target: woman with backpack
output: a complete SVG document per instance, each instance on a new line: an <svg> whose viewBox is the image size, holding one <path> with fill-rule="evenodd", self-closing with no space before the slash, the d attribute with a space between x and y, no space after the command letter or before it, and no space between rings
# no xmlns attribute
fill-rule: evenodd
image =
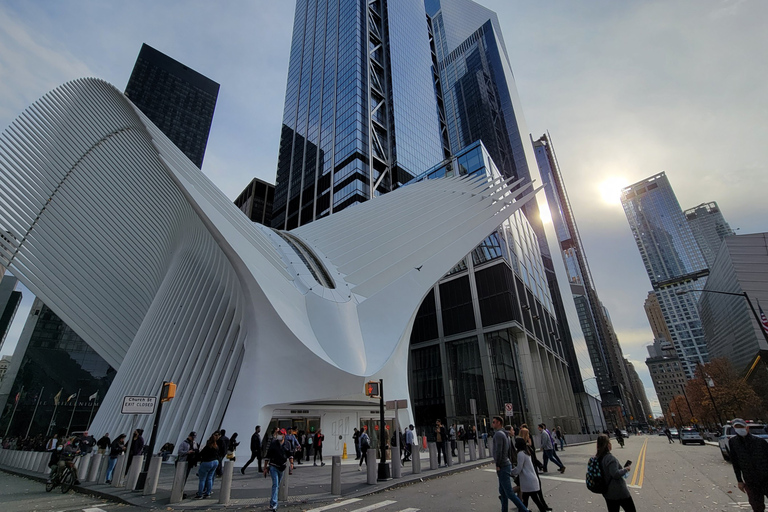
<svg viewBox="0 0 768 512"><path fill-rule="evenodd" d="M367 426L363 426L363 429L360 438L360 442L361 456L359 464L358 471L362 471L361 467L364 460L368 466L367 457L367 452L370 447L370 438L367 432Z"/></svg>
<svg viewBox="0 0 768 512"><path fill-rule="evenodd" d="M600 477L606 485L602 494L606 501L608 512L618 512L622 509L626 512L637 512L625 480L624 476L630 472L631 461L627 461L623 468L619 461L611 453L612 448L610 439L606 434L601 434L597 440L597 451L595 457L601 473Z"/></svg>
<svg viewBox="0 0 768 512"><path fill-rule="evenodd" d="M522 494L522 500L525 506L528 507L529 498L532 498L540 512L544 512L553 510L547 504L541 490L541 484L531 458L529 446L524 439L517 437L514 442L514 448L517 453L517 465L511 471L512 477L519 477L520 490Z"/></svg>

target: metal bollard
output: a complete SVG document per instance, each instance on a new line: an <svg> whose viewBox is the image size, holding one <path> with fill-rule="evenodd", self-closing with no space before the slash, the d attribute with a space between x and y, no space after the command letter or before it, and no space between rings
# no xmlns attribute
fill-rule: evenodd
<svg viewBox="0 0 768 512"><path fill-rule="evenodd" d="M446 449L444 454L445 456L445 463L448 467L453 465L453 461L452 454L450 449Z"/></svg>
<svg viewBox="0 0 768 512"><path fill-rule="evenodd" d="M477 460L476 448L475 444L475 440L470 439L468 442L470 461L474 461Z"/></svg>
<svg viewBox="0 0 768 512"><path fill-rule="evenodd" d="M458 450L458 461L461 465L462 464L466 462L465 443L463 442L459 445Z"/></svg>
<svg viewBox="0 0 768 512"><path fill-rule="evenodd" d="M151 458L143 490L143 496L156 494L162 460L162 456L156 455Z"/></svg>
<svg viewBox="0 0 768 512"><path fill-rule="evenodd" d="M378 477L378 466L376 458L376 450L372 447L368 450L366 459L367 469L367 483L372 485L377 483Z"/></svg>
<svg viewBox="0 0 768 512"><path fill-rule="evenodd" d="M289 470L287 469L283 471L283 476L280 482L278 493L278 501L288 501L288 488Z"/></svg>
<svg viewBox="0 0 768 512"><path fill-rule="evenodd" d="M331 487L331 495L341 495L341 456L333 456L332 458Z"/></svg>
<svg viewBox="0 0 768 512"><path fill-rule="evenodd" d="M96 482L98 479L100 469L104 462L105 455L94 454L92 458L86 480L89 482Z"/></svg>
<svg viewBox="0 0 768 512"><path fill-rule="evenodd" d="M129 471L126 482L126 488L129 490L135 490L138 480L143 465L144 455L134 455Z"/></svg>
<svg viewBox="0 0 768 512"><path fill-rule="evenodd" d="M419 447L417 443L412 444L412 454L411 458L412 464L412 474L421 474L421 461Z"/></svg>
<svg viewBox="0 0 768 512"><path fill-rule="evenodd" d="M124 474L126 462L127 455L123 453L118 456L117 461L115 467L113 471L112 486L116 488L123 487L124 478Z"/></svg>
<svg viewBox="0 0 768 512"><path fill-rule="evenodd" d="M430 470L434 470L438 468L437 459L437 450L435 442L428 442L429 460Z"/></svg>
<svg viewBox="0 0 768 512"><path fill-rule="evenodd" d="M392 478L401 478L401 474L402 464L400 458L400 451L399 446L391 446L391 456Z"/></svg>
<svg viewBox="0 0 768 512"><path fill-rule="evenodd" d="M482 459L486 458L486 450L484 444L482 440L478 440L477 446L478 450L478 459Z"/></svg>
<svg viewBox="0 0 768 512"><path fill-rule="evenodd" d="M170 497L169 504L178 503L182 501L184 488L186 481L186 474L188 463L187 461L183 461L176 464L175 473Z"/></svg>
<svg viewBox="0 0 768 512"><path fill-rule="evenodd" d="M233 474L234 462L230 460L226 460L223 465L219 500L219 504L224 505L228 505L230 501L231 487Z"/></svg>

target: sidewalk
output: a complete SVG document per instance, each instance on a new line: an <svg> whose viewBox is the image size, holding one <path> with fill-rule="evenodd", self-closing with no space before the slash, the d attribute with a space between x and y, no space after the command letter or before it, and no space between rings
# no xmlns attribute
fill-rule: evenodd
<svg viewBox="0 0 768 512"><path fill-rule="evenodd" d="M353 459L342 460L341 475L341 496L331 495L331 458L326 456L326 465L314 467L311 462L295 466L293 475L288 476L288 502L292 504L323 502L364 496L380 492L384 490L474 469L491 463L492 459L486 458L471 462L467 458L467 462L433 470L429 470L429 452L421 452L421 474L413 475L410 462L404 465L401 478L369 485L364 464L362 471L358 471L358 461ZM167 463L162 465L157 493L151 496L143 496L141 491L131 491L101 484L83 482L75 491L95 495L112 501L143 508L164 508L170 510L193 510L226 507L218 504L221 479L216 478L213 495L210 499L196 500L190 498L196 494L198 482L195 467L190 473L185 489L188 498L171 506L169 502L175 467ZM253 506L268 506L272 480L264 477L257 467L250 466L242 476L239 468L234 468L229 507L234 509ZM39 473L0 466L3 471L43 482L47 479Z"/></svg>

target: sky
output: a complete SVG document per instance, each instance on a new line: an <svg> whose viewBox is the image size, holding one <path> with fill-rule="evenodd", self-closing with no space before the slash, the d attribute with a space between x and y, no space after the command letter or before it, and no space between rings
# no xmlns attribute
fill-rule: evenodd
<svg viewBox="0 0 768 512"><path fill-rule="evenodd" d="M652 335L642 307L650 285L618 198L620 188L665 170L683 209L714 200L738 234L768 231L768 143L768 59L767 2L760 0L571 1L525 2L517 0L479 0L481 4L498 13L528 128L535 139L548 130L552 139L600 297L610 313L625 355L639 372L656 413L660 412L645 361ZM150 45L222 84L202 170L233 200L254 177L274 183L294 9L293 1L111 1L107 0L19 1L0 0L0 129L4 130L25 108L47 92L69 80L89 76L99 77L124 90L142 42ZM31 293L25 290L25 298L1 354L12 353L31 304Z"/></svg>

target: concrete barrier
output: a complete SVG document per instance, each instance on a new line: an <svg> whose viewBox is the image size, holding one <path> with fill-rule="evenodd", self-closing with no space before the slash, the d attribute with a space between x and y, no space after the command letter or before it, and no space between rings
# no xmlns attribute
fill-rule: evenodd
<svg viewBox="0 0 768 512"><path fill-rule="evenodd" d="M402 467L400 457L400 451L399 446L393 446L391 449L391 458L392 478L401 478L401 471Z"/></svg>
<svg viewBox="0 0 768 512"><path fill-rule="evenodd" d="M80 479L85 480L89 472L93 454L92 453L88 453L84 455L77 458L82 460L80 460L80 464L78 468L78 475Z"/></svg>
<svg viewBox="0 0 768 512"><path fill-rule="evenodd" d="M109 456L105 454L100 468L99 471L97 483L102 484L106 484L106 475L110 461Z"/></svg>
<svg viewBox="0 0 768 512"><path fill-rule="evenodd" d="M341 495L341 456L332 456L331 473L331 495Z"/></svg>
<svg viewBox="0 0 768 512"><path fill-rule="evenodd" d="M464 443L463 442L459 444L457 452L458 452L458 460L459 464L464 464L466 461L466 456Z"/></svg>
<svg viewBox="0 0 768 512"><path fill-rule="evenodd" d="M412 472L414 474L421 474L421 463L420 452L418 443L414 443L412 446L412 456L411 454Z"/></svg>
<svg viewBox="0 0 768 512"><path fill-rule="evenodd" d="M162 456L156 455L151 458L147 474L143 491L143 496L156 494L162 461ZM231 481L231 474L230 479Z"/></svg>
<svg viewBox="0 0 768 512"><path fill-rule="evenodd" d="M288 500L288 482L290 475L289 468L283 471L283 477L280 483L278 491L278 501L284 501L284 502Z"/></svg>
<svg viewBox="0 0 768 512"><path fill-rule="evenodd" d="M483 459L487 457L487 452L484 441L481 439L482 440L478 440L477 447L478 445L479 453L479 459Z"/></svg>
<svg viewBox="0 0 768 512"><path fill-rule="evenodd" d="M99 472L101 467L104 463L105 455L101 455L97 453L92 455L91 463L87 475L83 475L88 482L98 482Z"/></svg>
<svg viewBox="0 0 768 512"><path fill-rule="evenodd" d="M445 456L445 463L448 467L453 465L453 459L452 454L450 449L446 449L444 454Z"/></svg>
<svg viewBox="0 0 768 512"><path fill-rule="evenodd" d="M435 470L438 466L437 461L437 448L435 442L428 442L429 460L429 465L431 470Z"/></svg>
<svg viewBox="0 0 768 512"><path fill-rule="evenodd" d="M369 449L368 451L366 463L367 463L367 484L373 485L377 483L378 478L378 474L377 461L375 455L377 451L373 449Z"/></svg>
<svg viewBox="0 0 768 512"><path fill-rule="evenodd" d="M134 455L129 470L126 482L126 488L129 490L135 490L138 480L143 464L144 459L144 455Z"/></svg>
<svg viewBox="0 0 768 512"><path fill-rule="evenodd" d="M175 473L171 492L169 504L178 503L182 501L184 488L186 481L186 474L188 462L186 461L176 463Z"/></svg>
<svg viewBox="0 0 768 512"><path fill-rule="evenodd" d="M225 460L223 468L219 496L219 504L224 505L228 505L230 501L231 487L233 474L234 462L229 460Z"/></svg>

